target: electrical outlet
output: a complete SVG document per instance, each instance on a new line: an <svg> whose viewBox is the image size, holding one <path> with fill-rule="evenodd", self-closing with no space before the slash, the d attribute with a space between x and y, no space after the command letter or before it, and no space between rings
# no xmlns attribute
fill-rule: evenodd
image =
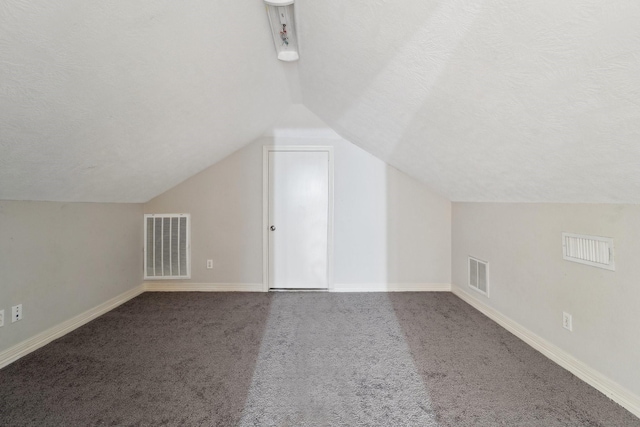
<svg viewBox="0 0 640 427"><path fill-rule="evenodd" d="M4 326L4 310L0 310L0 327Z"/></svg>
<svg viewBox="0 0 640 427"><path fill-rule="evenodd" d="M206 268L209 269L213 269L213 261L212 259L208 259L207 261Z"/></svg>
<svg viewBox="0 0 640 427"><path fill-rule="evenodd" d="M15 306L12 306L12 323L17 321L22 320L23 316L22 308L22 304L19 304Z"/></svg>
<svg viewBox="0 0 640 427"><path fill-rule="evenodd" d="M563 327L568 330L571 331L572 331L572 315L565 312L563 312Z"/></svg>

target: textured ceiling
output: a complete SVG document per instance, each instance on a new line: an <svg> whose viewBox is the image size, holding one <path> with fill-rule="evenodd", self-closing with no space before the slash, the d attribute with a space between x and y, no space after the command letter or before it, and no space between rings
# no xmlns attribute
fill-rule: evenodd
<svg viewBox="0 0 640 427"><path fill-rule="evenodd" d="M284 68L276 59L265 10L261 2L230 0L195 0L187 2L171 0L105 2L80 0L0 0L0 199L33 200L139 202L146 201L210 165L260 135L292 101Z"/></svg>
<svg viewBox="0 0 640 427"><path fill-rule="evenodd" d="M526 1L446 0L407 0L400 2L380 0L327 0L320 2L298 0L301 28L301 57L299 68L304 104L344 137L422 181L454 201L496 201L613 202L640 203L640 3L636 0L546 0Z"/></svg>
<svg viewBox="0 0 640 427"><path fill-rule="evenodd" d="M147 201L261 135L292 102L301 102L344 137L456 201L640 202L640 3L636 0L538 0L531 2L472 0L348 0L296 0L302 60L292 64L277 62L262 0L218 0L113 2L0 0L0 199L138 202Z"/></svg>

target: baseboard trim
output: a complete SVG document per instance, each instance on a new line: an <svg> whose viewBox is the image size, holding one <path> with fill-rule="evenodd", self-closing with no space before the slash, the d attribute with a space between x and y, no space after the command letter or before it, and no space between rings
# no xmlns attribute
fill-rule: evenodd
<svg viewBox="0 0 640 427"><path fill-rule="evenodd" d="M331 290L333 292L447 292L451 291L451 285L443 283L375 283L371 284L349 283L343 283L341 284L335 284Z"/></svg>
<svg viewBox="0 0 640 427"><path fill-rule="evenodd" d="M263 283L197 283L165 282L146 282L143 284L145 291L156 292L264 292Z"/></svg>
<svg viewBox="0 0 640 427"><path fill-rule="evenodd" d="M65 321L9 348L0 353L0 369L36 350L76 329L132 299L144 292L144 286L140 285L113 298L99 305Z"/></svg>
<svg viewBox="0 0 640 427"><path fill-rule="evenodd" d="M454 285L452 285L451 292L516 336L545 356L604 394L636 416L640 418L640 397L572 356L568 353L522 326Z"/></svg>

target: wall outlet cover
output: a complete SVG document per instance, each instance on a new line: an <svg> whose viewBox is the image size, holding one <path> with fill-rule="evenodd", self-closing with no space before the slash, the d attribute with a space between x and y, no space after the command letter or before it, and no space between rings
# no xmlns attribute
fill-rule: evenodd
<svg viewBox="0 0 640 427"><path fill-rule="evenodd" d="M568 330L571 331L572 331L572 315L565 312L563 312L563 327Z"/></svg>
<svg viewBox="0 0 640 427"><path fill-rule="evenodd" d="M22 304L19 304L15 306L12 306L12 323L17 321L22 320L23 315L22 312Z"/></svg>
<svg viewBox="0 0 640 427"><path fill-rule="evenodd" d="M4 310L0 310L0 327L4 326Z"/></svg>

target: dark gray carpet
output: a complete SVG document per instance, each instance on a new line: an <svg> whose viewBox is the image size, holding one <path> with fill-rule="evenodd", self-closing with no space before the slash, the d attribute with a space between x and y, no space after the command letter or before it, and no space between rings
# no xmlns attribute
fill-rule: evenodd
<svg viewBox="0 0 640 427"><path fill-rule="evenodd" d="M454 295L447 293L413 297L396 294L389 294L397 319L403 330L418 372L428 386L433 408L437 415L438 424L442 426L590 426L640 426L640 420L596 390L551 361Z"/></svg>
<svg viewBox="0 0 640 427"><path fill-rule="evenodd" d="M137 426L176 425L235 425L244 407L269 310L271 299L268 294L240 293L145 293L58 340L0 370L0 426L54 426L133 425Z"/></svg>
<svg viewBox="0 0 640 427"><path fill-rule="evenodd" d="M182 425L307 426L339 425L478 426L640 426L640 420L534 350L454 296L447 293L355 294L299 293L255 294L191 293L146 293L0 371L0 426Z"/></svg>

